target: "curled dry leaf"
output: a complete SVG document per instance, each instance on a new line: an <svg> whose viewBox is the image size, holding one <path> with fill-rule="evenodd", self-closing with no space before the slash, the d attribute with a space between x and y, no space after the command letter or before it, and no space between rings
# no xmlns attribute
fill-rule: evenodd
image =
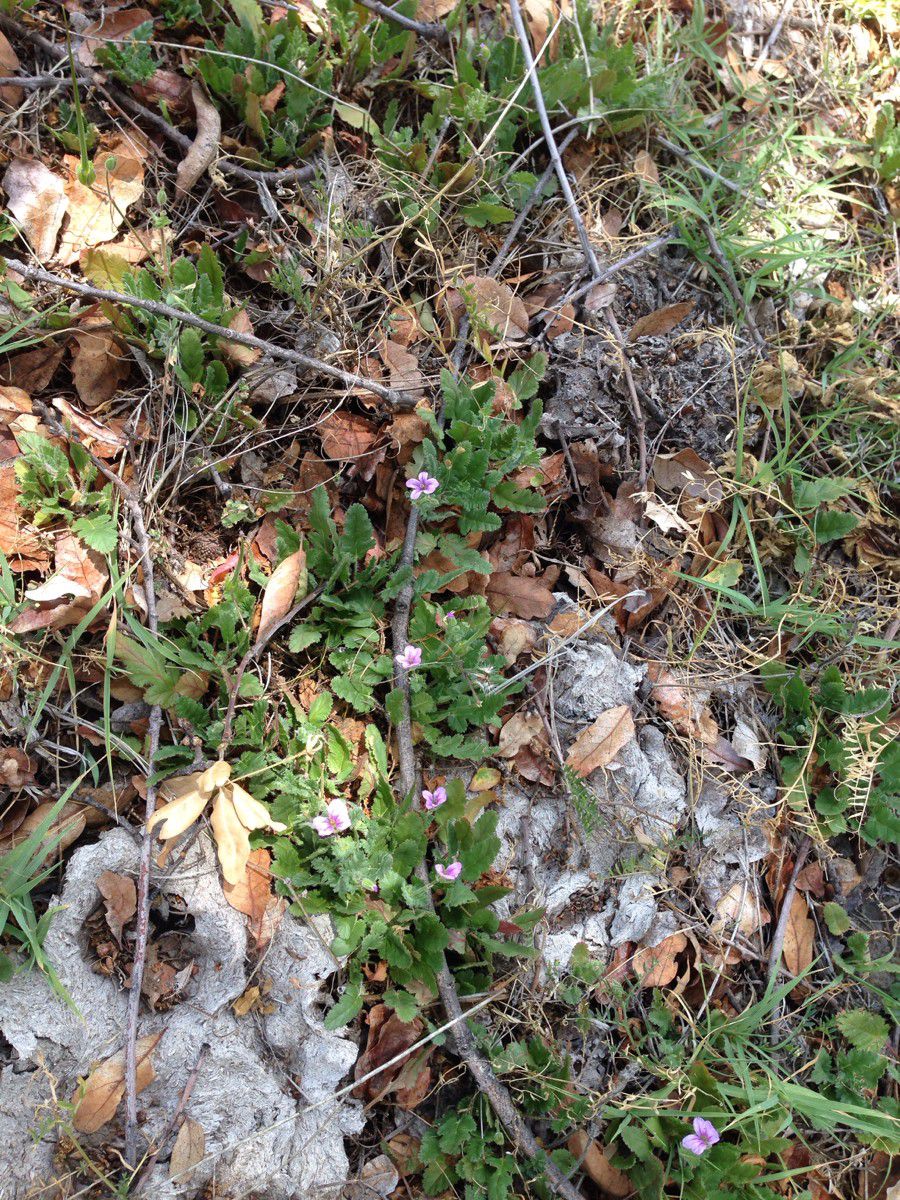
<svg viewBox="0 0 900 1200"><path fill-rule="evenodd" d="M76 431L81 441L98 457L106 459L114 457L127 447L129 441L125 435L123 422L112 418L103 425L82 413L63 398L54 396L52 404L62 416L64 425L68 425Z"/></svg>
<svg viewBox="0 0 900 1200"><path fill-rule="evenodd" d="M771 919L768 911L761 905L755 890L750 881L737 880L716 904L716 919L712 926L712 930L730 939L735 931L744 938L748 938L757 933Z"/></svg>
<svg viewBox="0 0 900 1200"><path fill-rule="evenodd" d="M604 712L589 726L578 735L567 756L567 765L581 777L586 778L594 771L609 764L620 750L635 737L635 726L630 708L626 705L620 705Z"/></svg>
<svg viewBox="0 0 900 1200"><path fill-rule="evenodd" d="M45 568L49 562L49 557L33 527L28 524L18 502L19 490L12 464L0 465L0 550L6 556L11 570L19 572Z"/></svg>
<svg viewBox="0 0 900 1200"><path fill-rule="evenodd" d="M498 652L504 656L508 665L512 665L519 656L534 649L538 635L536 629L528 622L514 618L506 618L498 617L493 620L490 627L490 633L496 640Z"/></svg>
<svg viewBox="0 0 900 1200"><path fill-rule="evenodd" d="M183 194L189 192L200 177L213 163L218 153L221 134L221 117L217 109L210 101L201 85L195 81L190 90L197 120L195 139L178 167L176 175L176 190Z"/></svg>
<svg viewBox="0 0 900 1200"><path fill-rule="evenodd" d="M287 557L275 568L266 585L262 600L257 637L257 641L264 639L274 625L286 615L292 607L301 585L305 592L306 580L306 555L302 546L296 551Z"/></svg>
<svg viewBox="0 0 900 1200"><path fill-rule="evenodd" d="M243 880L235 885L225 882L223 888L224 897L232 907L248 916L251 935L260 947L264 942L264 934L267 930L265 919L268 908L277 901L271 889L271 854L266 848L259 848L251 852L247 863Z"/></svg>
<svg viewBox="0 0 900 1200"><path fill-rule="evenodd" d="M424 376L420 370L417 356L396 340L384 339L381 350L381 357L390 374L389 383L393 389L405 392L410 398L419 399L424 395Z"/></svg>
<svg viewBox="0 0 900 1200"><path fill-rule="evenodd" d="M83 808L72 802L67 802L54 820L44 836L43 843L53 853L60 854L75 842L83 833L87 823ZM28 838L50 815L54 807L53 802L46 802L39 805L28 814L12 835L9 843L10 847L17 845Z"/></svg>
<svg viewBox="0 0 900 1200"><path fill-rule="evenodd" d="M73 1120L74 1128L83 1133L95 1133L112 1119L125 1092L125 1051L121 1050L107 1059L91 1073L74 1097L76 1104ZM151 1057L163 1034L159 1032L139 1039L136 1044L136 1091L140 1094L156 1077Z"/></svg>
<svg viewBox="0 0 900 1200"><path fill-rule="evenodd" d="M142 196L144 185L144 163L147 156L147 145L133 129L128 136L116 135L96 153L94 160L95 182L88 187L81 183L78 177L80 160L68 154L64 159L67 175L65 190L69 213L69 221L61 240L57 260L63 265L70 265L78 260L83 251L110 241L125 220L128 208Z"/></svg>
<svg viewBox="0 0 900 1200"><path fill-rule="evenodd" d="M148 823L148 829L152 830L158 825L156 832L160 840L168 840L180 835L196 821L215 791L230 779L231 765L225 762L218 762L204 771L170 778L159 785L159 794L168 801L157 809Z"/></svg>
<svg viewBox="0 0 900 1200"><path fill-rule="evenodd" d="M3 185L8 197L7 208L19 225L39 261L44 264L52 258L60 228L68 206L68 202L63 181L39 161L16 158L10 163L3 177Z"/></svg>
<svg viewBox="0 0 900 1200"><path fill-rule="evenodd" d="M244 880L250 855L249 834L257 829L266 828L274 832L285 832L286 826L272 820L264 806L237 784L228 784L219 790L210 818L223 877L229 884L238 885Z"/></svg>
<svg viewBox="0 0 900 1200"><path fill-rule="evenodd" d="M188 1183L187 1174L204 1158L206 1149L205 1133L202 1126L195 1120L186 1116L180 1128L172 1149L169 1165L169 1179L178 1178L183 1185Z"/></svg>
<svg viewBox="0 0 900 1200"><path fill-rule="evenodd" d="M135 915L137 904L137 895L134 881L128 877L108 870L101 873L97 880L97 888L104 900L107 923L117 942L121 942L124 925Z"/></svg>
<svg viewBox="0 0 900 1200"><path fill-rule="evenodd" d="M239 367L248 367L257 362L261 355L261 350L255 347L241 344L223 339L220 343L221 352L228 361ZM238 309L229 321L228 327L237 333L252 335L254 331L250 318L245 309Z"/></svg>
<svg viewBox="0 0 900 1200"><path fill-rule="evenodd" d="M387 1005L381 1004L371 1009L368 1015L369 1028L367 1046L354 1067L354 1077L359 1079L415 1045L425 1029L424 1021L418 1017L409 1023L403 1022ZM412 1059L401 1060L356 1088L353 1094L369 1103L393 1091L401 1108L412 1109L424 1098L430 1084L431 1076L428 1059L433 1051L433 1045L429 1044L421 1054Z"/></svg>
<svg viewBox="0 0 900 1200"><path fill-rule="evenodd" d="M695 300L681 302L658 309L638 319L630 329L628 335L628 341L633 342L643 337L660 336L670 333L693 309L695 305Z"/></svg>
<svg viewBox="0 0 900 1200"><path fill-rule="evenodd" d="M527 337L529 321L528 312L523 301L506 285L488 276L470 275L464 279L459 290L453 289L446 296L446 308L455 327L468 307L481 327L486 330L491 339L499 342Z"/></svg>
<svg viewBox="0 0 900 1200"><path fill-rule="evenodd" d="M689 447L675 453L657 455L654 460L652 474L657 486L664 491L683 493L690 497L716 502L721 501L724 495L723 485L717 472Z"/></svg>
<svg viewBox="0 0 900 1200"><path fill-rule="evenodd" d="M12 791L18 791L34 781L35 773L34 763L24 751L16 747L0 747L0 786L8 788Z"/></svg>
<svg viewBox="0 0 900 1200"><path fill-rule="evenodd" d="M659 172L655 162L651 155L646 150L642 150L636 156L634 162L634 169L635 173L643 182L653 184L658 184L660 180Z"/></svg>
<svg viewBox="0 0 900 1200"><path fill-rule="evenodd" d="M632 965L640 986L644 988L659 988L671 983L678 973L677 956L687 948L687 937L682 933L678 932L669 936L653 947L643 947L636 950L633 956Z"/></svg>
<svg viewBox="0 0 900 1200"><path fill-rule="evenodd" d="M590 1139L584 1131L578 1130L570 1136L567 1143L569 1151L583 1164L584 1169L594 1183L610 1196L618 1198L629 1197L636 1190L626 1175L613 1166L602 1147L595 1141Z"/></svg>
<svg viewBox="0 0 900 1200"><path fill-rule="evenodd" d="M24 611L9 625L13 633L25 633L45 628L56 629L79 623L99 601L105 592L109 577L103 556L85 547L75 535L67 531L57 535L55 550L55 572L48 580L27 590L24 597L37 606Z"/></svg>

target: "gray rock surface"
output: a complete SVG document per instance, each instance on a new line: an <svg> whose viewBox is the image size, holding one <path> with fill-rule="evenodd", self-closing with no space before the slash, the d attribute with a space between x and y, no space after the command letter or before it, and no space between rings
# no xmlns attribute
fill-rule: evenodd
<svg viewBox="0 0 900 1200"><path fill-rule="evenodd" d="M343 1137L361 1128L360 1107L350 1100L331 1100L355 1060L358 1048L350 1039L324 1030L321 1013L322 983L334 966L316 933L286 915L252 981L248 976L246 919L225 902L211 845L201 836L163 890L183 898L196 923L188 945L197 969L181 1002L165 1014L144 1013L139 1034L165 1030L153 1056L157 1079L139 1095L143 1133L150 1140L166 1126L204 1042L209 1046L186 1111L205 1131L207 1156L183 1187L168 1179L167 1147L145 1190L153 1198L195 1194L215 1176L218 1193L235 1197L258 1191L273 1200L311 1200L348 1177ZM51 1125L45 1137L33 1142L28 1130L52 1113L50 1078L62 1100L73 1096L79 1078L123 1045L126 996L112 979L92 973L85 952L83 923L101 901L94 882L103 869L135 875L138 848L127 832L113 828L95 844L78 849L68 862L61 904L44 945L79 1013L57 999L37 972L23 972L0 990L0 1029L19 1058L1 1070L0 1134L3 1138L6 1196L16 1200L52 1178L51 1163L57 1132ZM236 1017L231 1007L250 982L271 981L266 1000L277 1005L273 1013ZM122 1106L114 1121L84 1142L115 1140Z"/></svg>

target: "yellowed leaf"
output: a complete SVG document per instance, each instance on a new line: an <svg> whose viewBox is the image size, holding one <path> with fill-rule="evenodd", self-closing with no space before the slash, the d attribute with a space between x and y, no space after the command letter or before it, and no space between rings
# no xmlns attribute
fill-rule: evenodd
<svg viewBox="0 0 900 1200"><path fill-rule="evenodd" d="M69 212L69 221L62 237L57 258L62 265L70 265L78 260L83 251L111 240L125 220L128 208L142 196L144 185L144 163L147 156L147 145L133 128L127 136L117 134L98 150L94 159L95 181L87 187L78 178L80 159L70 155L63 157L67 175L65 191Z"/></svg>
<svg viewBox="0 0 900 1200"><path fill-rule="evenodd" d="M650 154L646 150L642 150L636 156L634 162L634 172L644 183L658 184L660 180L658 169L655 162Z"/></svg>
<svg viewBox="0 0 900 1200"><path fill-rule="evenodd" d="M306 565L306 555L302 546L292 554L288 556L275 568L266 585L262 599L257 640L264 638L270 629L288 613L294 604L301 582L305 587Z"/></svg>
<svg viewBox="0 0 900 1200"><path fill-rule="evenodd" d="M169 797L168 801L156 810L148 823L148 828L152 830L159 826L155 833L163 841L179 836L197 820L208 803L209 795L203 793L197 785L199 775L195 774L169 779L160 786L160 794L165 797Z"/></svg>
<svg viewBox="0 0 900 1200"><path fill-rule="evenodd" d="M201 1124L189 1117L185 1117L172 1149L169 1166L169 1179L179 1178L182 1183L187 1183L186 1175L204 1158L206 1147L205 1134Z"/></svg>
<svg viewBox="0 0 900 1200"><path fill-rule="evenodd" d="M241 823L250 831L266 828L274 832L284 832L286 827L283 823L273 821L267 808L238 783L231 783L221 790L228 797Z"/></svg>
<svg viewBox="0 0 900 1200"><path fill-rule="evenodd" d="M211 823L219 860L224 879L230 884L239 885L244 879L248 860L251 853L248 828L240 821L231 798L223 788L218 794L212 810Z"/></svg>
<svg viewBox="0 0 900 1200"><path fill-rule="evenodd" d="M76 1106L73 1118L74 1127L81 1133L93 1133L100 1129L113 1117L125 1091L125 1051L121 1050L107 1059L90 1074L75 1097ZM136 1044L136 1089L139 1094L156 1077L151 1057L153 1051L163 1035L159 1032L139 1039Z"/></svg>
<svg viewBox="0 0 900 1200"><path fill-rule="evenodd" d="M3 186L7 194L7 208L19 225L39 261L43 264L52 258L60 228L68 207L64 183L40 161L16 158L9 164L3 178Z"/></svg>
<svg viewBox="0 0 900 1200"><path fill-rule="evenodd" d="M609 764L617 754L635 735L634 722L630 708L626 705L620 705L604 712L589 726L578 735L567 756L567 765L581 777L586 778L594 771Z"/></svg>

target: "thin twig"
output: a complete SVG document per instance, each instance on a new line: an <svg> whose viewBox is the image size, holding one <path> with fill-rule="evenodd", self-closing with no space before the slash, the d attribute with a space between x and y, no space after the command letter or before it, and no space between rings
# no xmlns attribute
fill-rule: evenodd
<svg viewBox="0 0 900 1200"><path fill-rule="evenodd" d="M767 60L780 34L784 24L793 7L795 0L785 0L773 26L760 53L752 66L752 70L759 71Z"/></svg>
<svg viewBox="0 0 900 1200"><path fill-rule="evenodd" d="M449 42L450 38L449 31L442 25L438 23L424 23L405 16L377 0L359 0L360 5L386 20L402 28L431 40L442 42Z"/></svg>
<svg viewBox="0 0 900 1200"><path fill-rule="evenodd" d="M783 899L778 922L772 940L768 961L768 977L770 985L775 978L780 962L798 879L812 845L811 839L805 835L798 848L794 865Z"/></svg>
<svg viewBox="0 0 900 1200"><path fill-rule="evenodd" d="M161 301L148 300L71 280L14 259L6 258L7 267L27 279L51 285L91 300L102 300L134 308L199 329L211 336L259 350L275 358L290 362L309 370L317 371L339 381L349 388L365 388L399 407L411 407L416 403L412 394L405 395L402 391L385 387L376 381L343 370L323 361L302 354L251 334L242 333L210 322L192 313L177 309Z"/></svg>
<svg viewBox="0 0 900 1200"><path fill-rule="evenodd" d="M160 1154L165 1147L169 1138L179 1124L181 1117L193 1091L201 1067L211 1048L208 1043L204 1043L190 1072L171 1118L157 1140L155 1148L147 1158L131 1185L129 1194L133 1196L139 1193L150 1174Z"/></svg>
<svg viewBox="0 0 900 1200"><path fill-rule="evenodd" d="M617 344L622 369L625 376L638 444L639 470L639 482L642 489L646 482L648 474L648 465L646 439L646 423L631 365L626 352L624 336L612 309L605 309L603 314Z"/></svg>
<svg viewBox="0 0 900 1200"><path fill-rule="evenodd" d="M702 174L718 182L729 190L751 201L759 207L766 209L770 207L769 203L713 169L697 156L685 150L661 135L656 134L654 139L666 148L677 157L689 163Z"/></svg>
<svg viewBox="0 0 900 1200"><path fill-rule="evenodd" d="M80 66L75 69L75 79L103 91L124 110L154 126L170 141L185 152L192 144L192 139L174 127L161 115L143 105L126 92L119 89L89 67ZM303 182L313 177L317 169L311 164L297 167L260 170L247 168L223 158L215 164L221 173L251 183ZM0 28L9 33L19 34L56 61L62 61L68 56L66 51L37 32L1 13ZM56 81L71 86L71 79Z"/></svg>
<svg viewBox="0 0 900 1200"><path fill-rule="evenodd" d="M759 349L765 352L768 348L766 340L760 331L738 284L733 270L714 234L713 230L709 224L703 222L704 231L712 254L721 269L728 290L743 316L748 330Z"/></svg>

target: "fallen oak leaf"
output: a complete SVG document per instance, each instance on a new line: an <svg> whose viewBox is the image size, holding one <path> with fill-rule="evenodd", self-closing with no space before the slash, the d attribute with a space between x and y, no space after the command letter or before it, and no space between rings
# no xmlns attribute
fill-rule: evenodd
<svg viewBox="0 0 900 1200"><path fill-rule="evenodd" d="M486 589L487 600L492 611L496 613L508 611L519 617L526 619L544 619L549 616L555 602L550 586L544 582L549 572L542 577L513 575L512 573L495 571L489 577Z"/></svg>
<svg viewBox="0 0 900 1200"><path fill-rule="evenodd" d="M188 193L200 177L214 162L219 150L221 135L221 117L217 108L210 101L201 85L195 81L191 88L191 95L196 115L196 131L195 138L176 172L176 191L182 194Z"/></svg>
<svg viewBox="0 0 900 1200"><path fill-rule="evenodd" d="M594 771L609 764L623 747L635 737L635 726L629 705L620 705L601 713L596 720L579 734L569 751L566 762L568 767L585 779Z"/></svg>
<svg viewBox="0 0 900 1200"><path fill-rule="evenodd" d="M99 1065L81 1085L75 1097L76 1105L73 1117L73 1126L81 1133L95 1133L112 1119L125 1092L125 1051L121 1050ZM162 1031L139 1039L136 1044L136 1092L140 1093L157 1077L150 1057L163 1035Z"/></svg>
<svg viewBox="0 0 900 1200"><path fill-rule="evenodd" d="M74 384L80 400L88 408L95 408L111 399L116 393L130 372L131 361L124 344L117 338L105 319L96 316L85 319L81 327L74 332L75 347L73 351L71 367Z"/></svg>
<svg viewBox="0 0 900 1200"><path fill-rule="evenodd" d="M14 75L18 70L20 65L18 57L13 47L4 34L0 33L0 74L7 76ZM23 89L16 85L7 85L0 88L0 100L12 107L18 106L24 95Z"/></svg>

